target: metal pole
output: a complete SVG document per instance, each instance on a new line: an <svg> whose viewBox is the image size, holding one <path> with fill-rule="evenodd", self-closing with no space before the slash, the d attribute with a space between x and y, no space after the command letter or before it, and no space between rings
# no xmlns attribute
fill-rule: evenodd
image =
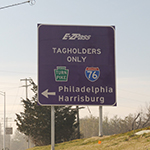
<svg viewBox="0 0 150 150"><path fill-rule="evenodd" d="M55 113L54 106L51 106L51 150L55 150Z"/></svg>
<svg viewBox="0 0 150 150"><path fill-rule="evenodd" d="M77 112L77 117L78 129L78 139L80 139L80 129L79 116L79 106L76 106Z"/></svg>
<svg viewBox="0 0 150 150"><path fill-rule="evenodd" d="M99 136L102 137L103 136L103 132L102 121L102 106L99 106Z"/></svg>
<svg viewBox="0 0 150 150"><path fill-rule="evenodd" d="M3 141L4 149L5 150L5 141L6 137L5 139L6 135L6 95L4 91L4 137Z"/></svg>
<svg viewBox="0 0 150 150"><path fill-rule="evenodd" d="M3 141L3 149L5 150L6 144L5 140L6 138L6 93L1 91L0 90L0 95L4 96L4 128Z"/></svg>

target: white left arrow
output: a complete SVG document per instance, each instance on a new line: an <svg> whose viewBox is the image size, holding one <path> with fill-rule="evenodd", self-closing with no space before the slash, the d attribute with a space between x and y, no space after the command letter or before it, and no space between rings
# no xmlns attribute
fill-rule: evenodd
<svg viewBox="0 0 150 150"><path fill-rule="evenodd" d="M42 95L44 95L47 99L48 97L48 95L56 95L56 92L48 92L48 89L46 90L43 92L42 91Z"/></svg>

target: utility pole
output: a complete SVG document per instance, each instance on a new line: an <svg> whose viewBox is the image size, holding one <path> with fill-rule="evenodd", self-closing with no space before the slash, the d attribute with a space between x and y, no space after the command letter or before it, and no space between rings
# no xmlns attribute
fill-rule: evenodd
<svg viewBox="0 0 150 150"><path fill-rule="evenodd" d="M29 88L30 84L28 84L28 81L32 80L30 79L24 78L26 79L22 79L19 81L25 81L25 85L21 86L26 88L26 101L28 98L28 86ZM28 137L28 149L30 147L30 143L29 136Z"/></svg>

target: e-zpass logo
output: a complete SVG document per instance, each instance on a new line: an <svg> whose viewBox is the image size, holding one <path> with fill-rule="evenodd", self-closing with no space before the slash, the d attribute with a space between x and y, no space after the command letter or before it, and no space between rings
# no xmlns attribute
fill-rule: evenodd
<svg viewBox="0 0 150 150"><path fill-rule="evenodd" d="M82 35L79 33L66 33L63 37L62 39L65 40L90 40L91 36L92 35Z"/></svg>

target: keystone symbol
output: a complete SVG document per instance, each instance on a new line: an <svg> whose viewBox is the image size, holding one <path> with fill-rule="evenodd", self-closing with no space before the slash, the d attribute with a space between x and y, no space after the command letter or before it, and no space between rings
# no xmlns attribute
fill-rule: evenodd
<svg viewBox="0 0 150 150"><path fill-rule="evenodd" d="M50 98L47 96L52 95L56 95L56 92L48 92L48 89L46 89L43 93L42 91L42 95L46 97L46 98Z"/></svg>

